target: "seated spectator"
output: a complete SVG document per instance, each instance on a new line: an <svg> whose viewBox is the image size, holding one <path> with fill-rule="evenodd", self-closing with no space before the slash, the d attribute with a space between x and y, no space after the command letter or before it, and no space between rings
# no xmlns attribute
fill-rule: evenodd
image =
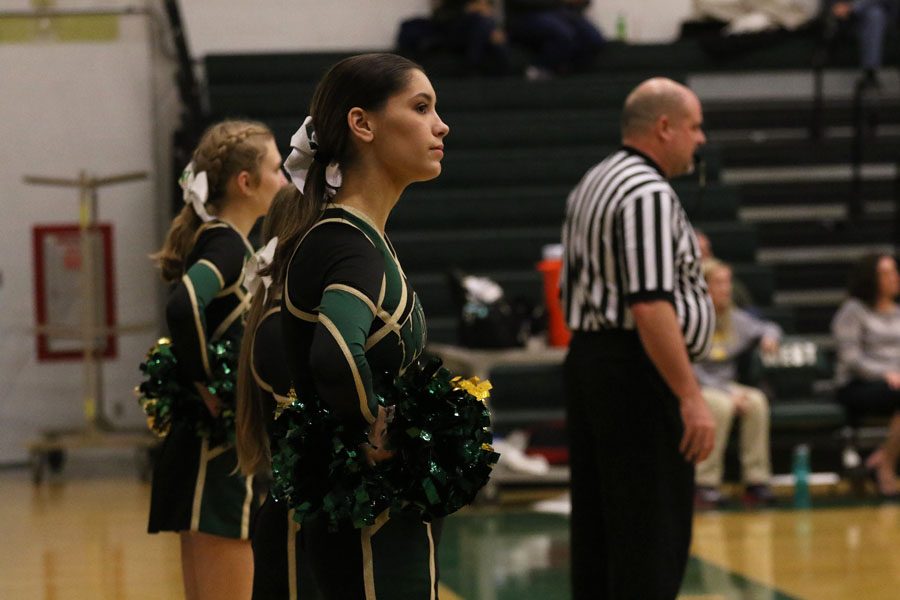
<svg viewBox="0 0 900 600"><path fill-rule="evenodd" d="M836 314L831 327L838 349L836 375L838 387L838 400L843 404L852 420L867 416L885 416L890 418L888 436L884 443L867 458L866 466L874 477L881 498L900 499L896 470L900 449L900 311L896 299L900 291L900 277L895 259L887 254L873 254L862 258L850 274L849 295Z"/></svg>
<svg viewBox="0 0 900 600"><path fill-rule="evenodd" d="M469 68L474 72L498 75L507 74L510 64L509 53L505 33L498 23L496 9L492 0L435 0L432 18L445 46L463 55Z"/></svg>
<svg viewBox="0 0 900 600"><path fill-rule="evenodd" d="M506 25L510 40L535 49L538 53L537 63L526 70L526 77L532 80L543 80L585 66L602 47L605 41L600 31L584 15L585 8L590 4L590 0L506 0Z"/></svg>
<svg viewBox="0 0 900 600"><path fill-rule="evenodd" d="M879 83L877 74L883 63L883 55L884 41L889 26L896 23L900 1L896 0L855 0L851 1L840 0L832 2L831 11L835 18L844 21L855 20L856 24L860 56L860 65L863 71L862 84L878 87Z"/></svg>
<svg viewBox="0 0 900 600"><path fill-rule="evenodd" d="M734 418L739 416L742 420L739 442L742 476L745 485L744 502L751 505L772 503L774 499L769 483L771 476L769 448L769 406L763 391L737 383L737 358L758 343L763 352L777 352L782 332L776 324L759 320L743 310L734 307L732 301L732 280L730 267L721 261L710 259L704 263L703 270L716 313L716 327L709 356L693 365L703 395L716 421L716 433L713 451L707 459L697 465L695 502L698 508L712 508L723 505L724 499L720 489L723 475L725 451Z"/></svg>
<svg viewBox="0 0 900 600"><path fill-rule="evenodd" d="M732 299L734 306L746 310L751 310L754 304L753 298L745 284L732 275ZM701 258L704 261L716 258L713 252L711 243L709 237L699 229L695 229L695 236L697 237Z"/></svg>
<svg viewBox="0 0 900 600"><path fill-rule="evenodd" d="M757 33L779 29L794 31L813 20L820 9L816 2L797 2L793 0L753 0L749 1L721 0L694 0L695 16L711 18L726 23L723 34L729 36Z"/></svg>

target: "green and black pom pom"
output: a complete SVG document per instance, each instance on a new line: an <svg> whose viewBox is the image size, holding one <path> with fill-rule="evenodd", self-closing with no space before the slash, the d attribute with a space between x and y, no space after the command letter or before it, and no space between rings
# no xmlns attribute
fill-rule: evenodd
<svg viewBox="0 0 900 600"><path fill-rule="evenodd" d="M197 391L182 384L177 372L177 362L170 339L161 338L149 351L140 368L145 378L136 389L138 400L147 417L148 428L163 438L175 423L185 423L194 428L199 436L206 437L214 444L234 441L237 365L237 346L230 339L208 344L208 352L213 377L208 386L210 393L218 397L221 403L221 412L216 418L211 415Z"/></svg>
<svg viewBox="0 0 900 600"><path fill-rule="evenodd" d="M377 515L386 509L415 510L426 521L451 514L470 502L489 479L492 468L500 456L491 447L490 413L486 404L490 383L452 376L437 359L414 364L402 377L392 380L386 377L377 394L379 405L392 408L393 417L388 426L389 448L395 453L393 458L373 466L366 465L360 447L368 441L363 430L350 431L318 397L303 395L285 408L275 423L272 463L274 482L271 492L275 498L293 508L298 522L310 517L326 518L332 529L347 522L358 528L373 524Z"/></svg>

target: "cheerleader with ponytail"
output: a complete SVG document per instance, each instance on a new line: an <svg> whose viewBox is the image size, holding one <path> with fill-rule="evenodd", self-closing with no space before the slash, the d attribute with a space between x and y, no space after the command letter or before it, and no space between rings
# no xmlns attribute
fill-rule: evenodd
<svg viewBox="0 0 900 600"><path fill-rule="evenodd" d="M246 264L245 282L253 297L245 326L238 376L236 449L242 475L270 479L273 425L282 408L290 403L294 395L284 356L281 328L281 286L273 284L272 261L279 242L304 211L302 194L294 185L286 185L276 195L262 226L261 237L264 247ZM282 502L276 502L269 495L258 513L252 536L254 556L253 598L259 600L295 599L311 600L317 597L301 535L301 526L293 519L294 513Z"/></svg>
<svg viewBox="0 0 900 600"><path fill-rule="evenodd" d="M385 231L389 216L407 185L439 176L444 152L443 141L449 130L436 111L437 94L420 66L393 54L367 54L347 58L334 65L318 84L310 108L310 115L291 140L292 152L284 164L294 185L303 192L302 211L279 240L271 272L274 285L282 290L281 315L286 365L299 400L317 398L341 421L342 428L368 439L359 449L364 461L373 465L394 457L385 440L389 412L378 403L374 390L376 378L403 374L423 352L426 338L424 313ZM417 511L385 510L369 525L359 528L349 521L336 526L324 516L311 516L303 521L303 540L320 595L328 600L401 599L429 599L437 595L437 552L441 521L427 522ZM315 485L327 485L328 481L311 481Z"/></svg>
<svg viewBox="0 0 900 600"><path fill-rule="evenodd" d="M254 252L246 238L255 221L266 213L275 194L286 181L281 171L281 158L270 130L260 123L227 121L211 126L203 136L181 181L186 205L174 219L162 249L154 255L164 280L172 285L166 305L166 318L176 362L178 383L203 401L199 408L216 417L223 409L221 400L209 391L214 361L208 344L228 341L236 347L240 343L244 317L250 302L243 275L244 263ZM233 443L203 435L195 423L176 418L167 432L153 472L149 532L172 531L180 534L184 589L187 600L249 598L253 565L249 538L251 520L257 507L252 476L237 475L237 458Z"/></svg>

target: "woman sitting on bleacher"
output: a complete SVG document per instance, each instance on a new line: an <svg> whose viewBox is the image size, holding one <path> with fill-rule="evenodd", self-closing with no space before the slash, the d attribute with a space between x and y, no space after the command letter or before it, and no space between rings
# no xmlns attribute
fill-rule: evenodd
<svg viewBox="0 0 900 600"><path fill-rule="evenodd" d="M853 421L863 416L886 416L891 417L888 436L884 444L867 458L866 467L874 473L880 497L894 499L900 498L896 473L896 468L900 451L900 311L896 299L900 291L900 277L895 259L887 254L872 254L861 259L850 274L848 297L833 318L832 331L837 342L838 360L836 372L839 399Z"/></svg>
<svg viewBox="0 0 900 600"><path fill-rule="evenodd" d="M720 488L723 476L725 451L734 417L741 417L740 450L742 478L746 485L743 501L748 505L772 504L774 497L769 486L771 474L769 447L769 410L767 398L761 390L736 383L738 357L758 343L763 352L777 351L782 332L778 325L761 320L734 306L732 298L732 272L728 265L716 259L704 261L703 271L716 313L716 327L709 356L693 365L704 397L716 421L716 435L713 450L707 459L697 465L695 502L698 508L714 508L722 505L725 501Z"/></svg>

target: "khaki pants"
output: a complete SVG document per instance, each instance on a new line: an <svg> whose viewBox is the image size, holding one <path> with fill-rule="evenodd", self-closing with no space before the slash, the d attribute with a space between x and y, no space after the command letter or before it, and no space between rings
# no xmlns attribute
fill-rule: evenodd
<svg viewBox="0 0 900 600"><path fill-rule="evenodd" d="M743 393L747 396L746 408L740 416L743 420L740 432L739 449L742 468L742 481L747 484L767 484L771 476L771 470L769 448L769 407L765 395L758 389L731 383L730 392L712 388L704 387L701 392L713 415L716 425L715 441L713 451L707 459L696 466L696 485L716 487L721 484L724 470L724 456L733 421L736 415L734 402L732 398L732 393Z"/></svg>

